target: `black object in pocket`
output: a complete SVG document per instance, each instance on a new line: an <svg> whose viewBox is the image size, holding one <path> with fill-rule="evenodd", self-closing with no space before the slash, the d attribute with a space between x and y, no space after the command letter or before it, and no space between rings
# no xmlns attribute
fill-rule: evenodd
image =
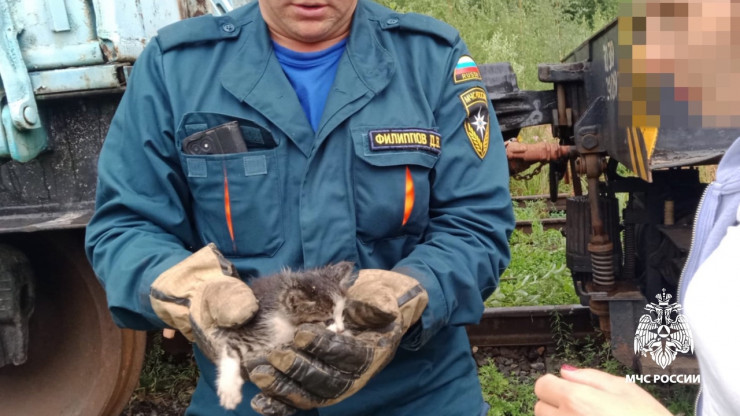
<svg viewBox="0 0 740 416"><path fill-rule="evenodd" d="M239 126L238 121L232 121L191 135L182 140L183 154L198 155L227 154L242 153L247 152L247 148Z"/></svg>

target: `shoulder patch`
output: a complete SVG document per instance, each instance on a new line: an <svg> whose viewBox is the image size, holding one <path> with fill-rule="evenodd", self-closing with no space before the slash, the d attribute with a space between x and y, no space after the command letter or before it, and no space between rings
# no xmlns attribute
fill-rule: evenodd
<svg viewBox="0 0 740 416"><path fill-rule="evenodd" d="M475 81L473 80L483 81L479 70L473 59L467 55L462 55L458 60L453 75L453 80L455 84L457 84L468 81Z"/></svg>
<svg viewBox="0 0 740 416"><path fill-rule="evenodd" d="M237 24L231 16L227 15L220 16L206 15L196 17L187 19L173 23L160 29L157 36L163 52L184 45L234 38L238 36L242 26Z"/></svg>
<svg viewBox="0 0 740 416"><path fill-rule="evenodd" d="M457 30L448 24L428 16L416 13L408 13L404 14L390 15L385 22L382 22L383 29L397 28L400 30L425 34L430 35L443 40L452 46L456 44L459 39L459 34Z"/></svg>
<svg viewBox="0 0 740 416"><path fill-rule="evenodd" d="M476 86L469 89L460 94L459 97L466 112L467 116L463 123L466 134L469 139L474 151L480 159L484 158L489 147L490 137L490 128L489 99L486 91L481 87Z"/></svg>

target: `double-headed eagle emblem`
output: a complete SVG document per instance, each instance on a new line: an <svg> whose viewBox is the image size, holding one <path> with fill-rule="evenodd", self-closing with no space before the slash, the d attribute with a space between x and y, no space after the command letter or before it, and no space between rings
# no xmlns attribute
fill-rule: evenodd
<svg viewBox="0 0 740 416"><path fill-rule="evenodd" d="M635 353L641 353L644 357L648 351L654 362L664 369L675 360L677 353L693 353L694 345L689 325L685 316L680 313L682 308L680 304L674 303L668 303L673 296L665 293L665 288L662 294L655 295L659 303L649 303L644 307L650 313L641 315L635 335L634 348Z"/></svg>

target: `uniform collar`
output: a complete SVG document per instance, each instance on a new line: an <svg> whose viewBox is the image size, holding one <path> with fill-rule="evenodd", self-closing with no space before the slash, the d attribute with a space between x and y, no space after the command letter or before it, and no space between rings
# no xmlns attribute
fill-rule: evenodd
<svg viewBox="0 0 740 416"><path fill-rule="evenodd" d="M225 89L238 99L244 101L253 90L266 73L266 69L274 58L267 27L259 11L258 2L253 2L236 10L243 13L243 27L238 41L240 45L236 54L225 63L221 75L221 82Z"/></svg>
<svg viewBox="0 0 740 416"><path fill-rule="evenodd" d="M380 25L378 17L374 16L365 0L359 0L353 21L347 48L348 54L355 70L371 92L377 94L387 86L395 71L395 63L391 55L379 42Z"/></svg>

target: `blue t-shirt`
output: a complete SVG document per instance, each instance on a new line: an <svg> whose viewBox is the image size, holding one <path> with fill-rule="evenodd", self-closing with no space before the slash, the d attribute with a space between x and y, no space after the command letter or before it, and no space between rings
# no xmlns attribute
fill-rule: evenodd
<svg viewBox="0 0 740 416"><path fill-rule="evenodd" d="M328 95L336 74L339 60L345 50L346 38L327 49L315 52L297 52L281 46L272 41L276 56L295 91L314 132L318 129Z"/></svg>

